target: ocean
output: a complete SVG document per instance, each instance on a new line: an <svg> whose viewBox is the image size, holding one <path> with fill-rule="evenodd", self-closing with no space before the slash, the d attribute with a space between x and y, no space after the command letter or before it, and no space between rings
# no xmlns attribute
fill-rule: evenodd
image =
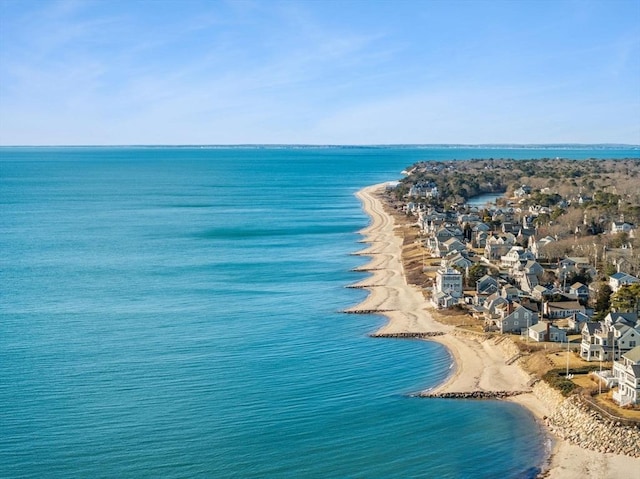
<svg viewBox="0 0 640 479"><path fill-rule="evenodd" d="M429 341L374 339L367 336L386 321L376 315L345 315L339 311L362 301L367 292L344 287L366 277L350 270L368 260L350 253L362 249L360 231L369 222L354 194L363 186L401 178L400 172L413 162L433 159L570 157L638 157L638 150L614 148L361 148L353 147L281 148L122 147L24 148L0 147L0 478L523 478L534 477L546 454L547 440L528 411L509 402L420 399L410 394L440 384L451 372L451 357L443 346Z"/></svg>

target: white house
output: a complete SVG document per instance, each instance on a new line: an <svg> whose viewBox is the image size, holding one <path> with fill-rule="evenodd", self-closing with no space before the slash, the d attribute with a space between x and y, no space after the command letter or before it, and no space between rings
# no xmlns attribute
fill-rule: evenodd
<svg viewBox="0 0 640 479"><path fill-rule="evenodd" d="M592 323L588 322L583 324L582 329L581 357L588 361L604 361L617 360L625 354L640 345L640 327L632 327L622 323L617 323L610 325L603 322L599 323Z"/></svg>
<svg viewBox="0 0 640 479"><path fill-rule="evenodd" d="M614 234L620 233L622 232L627 233L631 232L634 228L632 224L622 221L618 222L614 221L612 224L611 233Z"/></svg>
<svg viewBox="0 0 640 479"><path fill-rule="evenodd" d="M582 300L587 300L589 297L589 288L585 285L579 282L576 282L569 287L569 294L573 295Z"/></svg>
<svg viewBox="0 0 640 479"><path fill-rule="evenodd" d="M624 273L620 272L612 275L610 277L609 285L614 293L618 291L622 286L636 283L640 282L640 279L634 276Z"/></svg>
<svg viewBox="0 0 640 479"><path fill-rule="evenodd" d="M567 342L567 335L565 330L558 328L549 322L545 321L536 324L528 328L528 336L533 340L539 342L545 341L554 342Z"/></svg>
<svg viewBox="0 0 640 479"><path fill-rule="evenodd" d="M621 360L614 362L613 375L618 381L618 388L613 394L613 399L622 406L630 404L640 404L640 345L622 355Z"/></svg>
<svg viewBox="0 0 640 479"><path fill-rule="evenodd" d="M462 274L457 270L450 268L444 264L436 273L436 280L433 287L432 298L432 303L437 307L445 307L445 308L457 303L457 300L463 296Z"/></svg>

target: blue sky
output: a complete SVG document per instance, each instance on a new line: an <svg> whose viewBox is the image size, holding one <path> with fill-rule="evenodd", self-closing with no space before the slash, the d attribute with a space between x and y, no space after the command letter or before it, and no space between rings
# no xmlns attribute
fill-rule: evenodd
<svg viewBox="0 0 640 479"><path fill-rule="evenodd" d="M542 143L640 143L640 0L570 1L409 1L341 1L83 0L0 0L0 145L83 144L233 144L256 143L319 144Z"/></svg>

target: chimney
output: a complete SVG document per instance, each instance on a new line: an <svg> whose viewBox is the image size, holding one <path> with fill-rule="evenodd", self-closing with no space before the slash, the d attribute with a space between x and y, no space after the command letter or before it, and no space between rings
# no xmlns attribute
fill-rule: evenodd
<svg viewBox="0 0 640 479"><path fill-rule="evenodd" d="M546 336L545 340L548 341L550 341L550 327L551 323L550 322L546 322Z"/></svg>

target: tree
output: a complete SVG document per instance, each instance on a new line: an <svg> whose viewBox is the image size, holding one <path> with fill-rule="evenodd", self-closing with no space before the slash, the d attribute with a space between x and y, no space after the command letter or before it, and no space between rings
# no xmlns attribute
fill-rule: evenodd
<svg viewBox="0 0 640 479"><path fill-rule="evenodd" d="M611 307L619 312L638 312L640 309L640 283L634 283L634 284L622 286L611 298Z"/></svg>
<svg viewBox="0 0 640 479"><path fill-rule="evenodd" d="M611 302L611 298L612 290L608 284L604 284L599 290L596 296L595 301L595 310L598 312L605 312L609 310Z"/></svg>
<svg viewBox="0 0 640 479"><path fill-rule="evenodd" d="M468 286L475 288L477 281L481 278L486 274L487 274L488 268L487 266L478 263L470 267L467 280L468 282Z"/></svg>

